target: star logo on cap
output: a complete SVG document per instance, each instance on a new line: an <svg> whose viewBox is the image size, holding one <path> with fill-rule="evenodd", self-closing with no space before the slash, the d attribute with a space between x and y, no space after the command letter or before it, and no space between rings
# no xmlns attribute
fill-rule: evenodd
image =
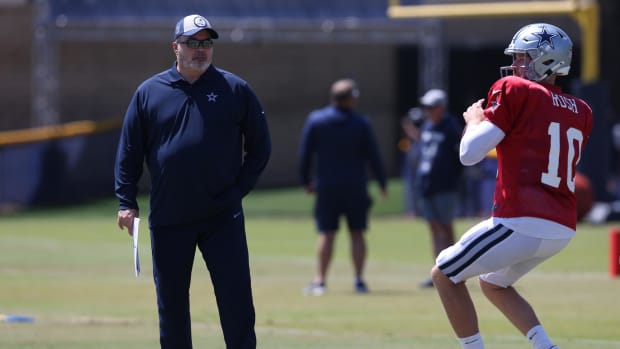
<svg viewBox="0 0 620 349"><path fill-rule="evenodd" d="M218 96L218 95L213 92L210 93L206 95L208 99L207 101L210 102L216 102L216 100Z"/></svg>
<svg viewBox="0 0 620 349"><path fill-rule="evenodd" d="M547 31L545 27L543 27L541 32L539 33L532 33L535 35L539 37L538 47L540 47L545 43L547 43L551 48L555 48L551 39L558 36L558 34L552 34L548 32Z"/></svg>

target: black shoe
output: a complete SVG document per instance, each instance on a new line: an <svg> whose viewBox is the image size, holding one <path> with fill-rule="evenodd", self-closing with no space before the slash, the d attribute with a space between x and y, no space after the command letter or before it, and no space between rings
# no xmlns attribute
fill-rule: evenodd
<svg viewBox="0 0 620 349"><path fill-rule="evenodd" d="M419 286L422 288L433 288L434 286L432 279L428 279L420 283Z"/></svg>
<svg viewBox="0 0 620 349"><path fill-rule="evenodd" d="M368 289L366 284L362 281L357 281L354 286L354 289L356 293L360 294L364 294L369 293L369 289Z"/></svg>

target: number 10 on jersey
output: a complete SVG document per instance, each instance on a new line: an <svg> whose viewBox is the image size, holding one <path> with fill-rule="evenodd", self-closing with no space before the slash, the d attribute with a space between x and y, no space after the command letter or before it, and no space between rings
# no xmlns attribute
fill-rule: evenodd
<svg viewBox="0 0 620 349"><path fill-rule="evenodd" d="M561 154L560 150L561 146L561 139L560 124L556 122L549 123L548 132L550 139L550 143L549 156L547 168L547 172L541 173L541 182L558 189L562 180L561 175L565 175L564 178L567 186L571 192L575 193L575 175L574 167L579 162L581 154L581 149L583 141L583 135L581 131L571 127L566 132L566 140L568 144L568 154ZM560 156L567 156L566 169L559 169Z"/></svg>

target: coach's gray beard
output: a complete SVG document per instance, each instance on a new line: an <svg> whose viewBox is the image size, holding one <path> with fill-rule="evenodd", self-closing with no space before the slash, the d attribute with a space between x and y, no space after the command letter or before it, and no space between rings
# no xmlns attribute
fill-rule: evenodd
<svg viewBox="0 0 620 349"><path fill-rule="evenodd" d="M197 61L193 59L194 57L191 58L183 59L183 65L188 68L195 70L197 70L206 71L209 66L211 62L208 58L209 57L204 57L207 58L203 61Z"/></svg>

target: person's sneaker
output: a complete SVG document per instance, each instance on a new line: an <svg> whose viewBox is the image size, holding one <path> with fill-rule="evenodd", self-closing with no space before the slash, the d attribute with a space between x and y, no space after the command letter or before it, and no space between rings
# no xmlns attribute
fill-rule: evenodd
<svg viewBox="0 0 620 349"><path fill-rule="evenodd" d="M303 291L305 295L318 296L322 296L326 291L326 287L324 283L311 282L308 286L306 286Z"/></svg>
<svg viewBox="0 0 620 349"><path fill-rule="evenodd" d="M428 279L420 283L419 286L422 288L433 288L434 286L432 279Z"/></svg>
<svg viewBox="0 0 620 349"><path fill-rule="evenodd" d="M369 293L369 290L366 284L362 281L357 281L354 286L354 289L356 293L360 294L364 294Z"/></svg>

